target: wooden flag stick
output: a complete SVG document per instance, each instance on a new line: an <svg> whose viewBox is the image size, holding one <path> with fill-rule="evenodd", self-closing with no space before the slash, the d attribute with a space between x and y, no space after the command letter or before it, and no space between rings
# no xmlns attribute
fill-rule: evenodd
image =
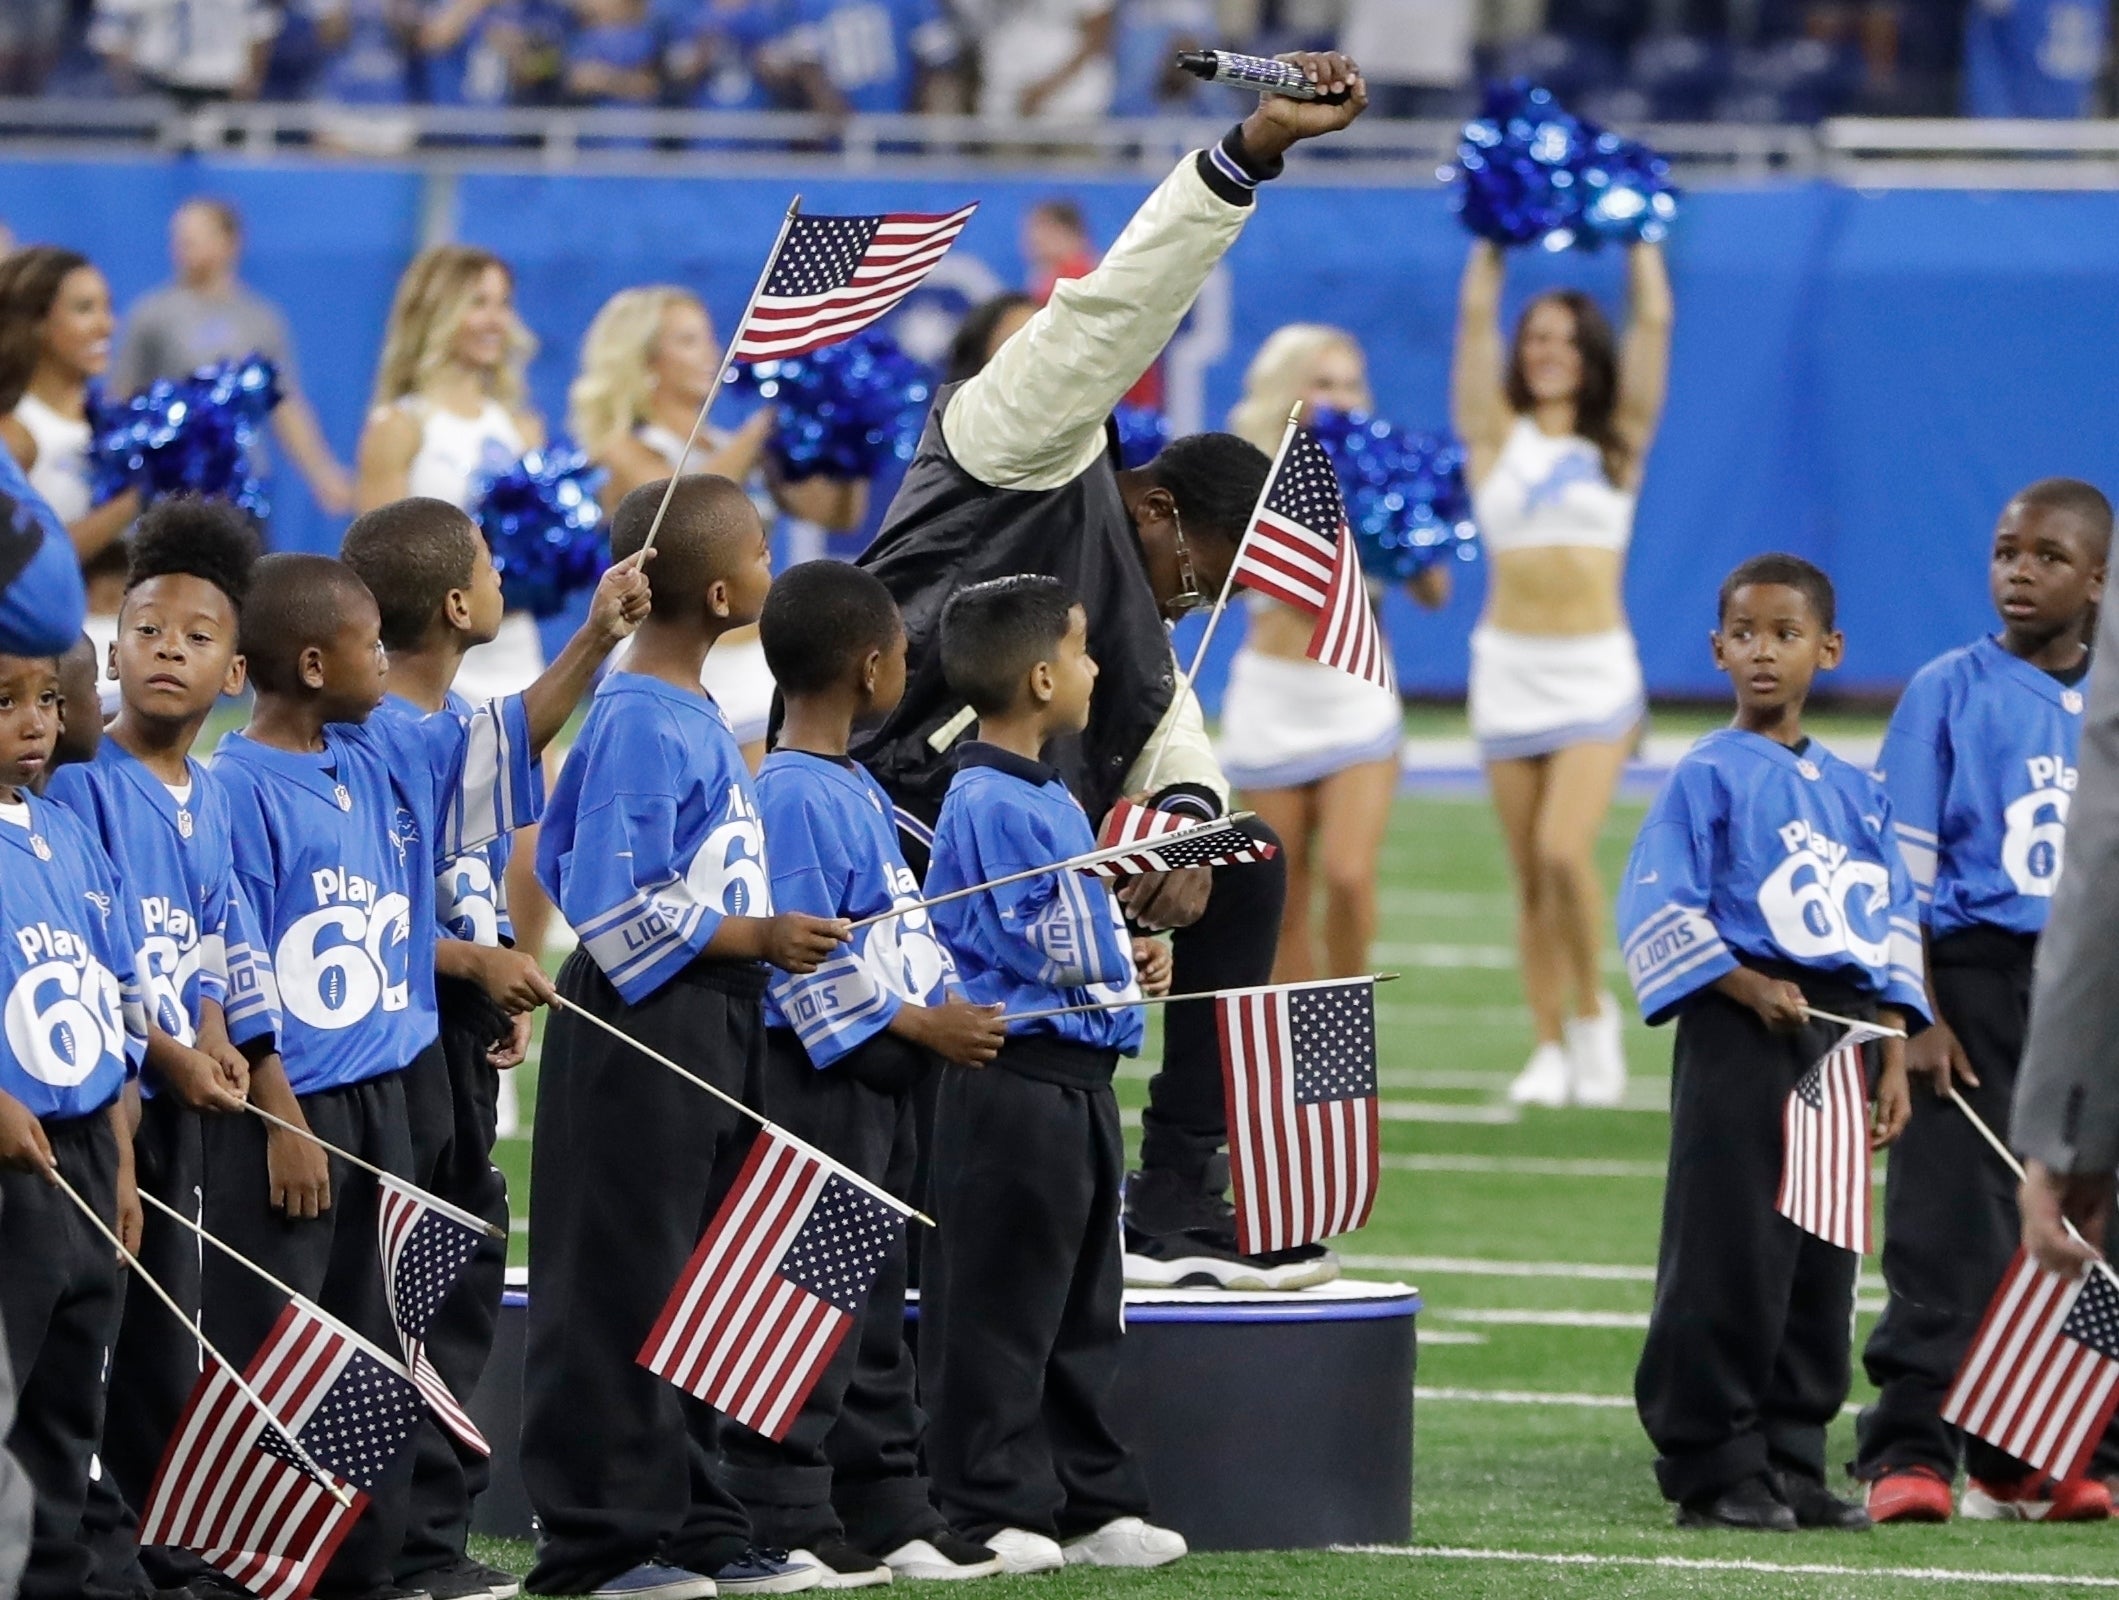
<svg viewBox="0 0 2119 1600"><path fill-rule="evenodd" d="M61 1188L101 1234L116 1248L118 1255L132 1273L172 1312L200 1346L228 1375L241 1394L277 1427L310 1475L344 1507L352 1504L354 1495L313 1459L289 1426L268 1406L238 1369L206 1338L201 1328L125 1246L114 1231L93 1208L56 1170L47 1169L48 1176Z"/></svg>
<svg viewBox="0 0 2119 1600"><path fill-rule="evenodd" d="M933 1219L777 1124L741 1101L587 1009L555 995L551 1003L619 1040L768 1129L850 1183L908 1217L934 1227Z"/></svg>
<svg viewBox="0 0 2119 1600"><path fill-rule="evenodd" d="M386 1179L414 1192L426 1202L469 1227L474 1227L492 1239L506 1239L505 1231L482 1219L477 1218L402 1177L388 1172L368 1161L322 1138L306 1128L277 1117L254 1102L246 1100L244 1107L271 1125L305 1139L354 1166L380 1179Z"/></svg>
<svg viewBox="0 0 2119 1600"><path fill-rule="evenodd" d="M1206 991L1150 997L1146 996L1132 1000L1092 1003L1043 1009L1020 1013L1004 1013L998 1020L1004 1023L1068 1015L1101 1012L1124 1009L1135 1006L1164 1005L1182 1002L1217 999L1226 995L1246 992L1240 989L1230 990ZM1334 980L1339 983L1367 982L1372 984L1393 981L1401 975L1396 973L1380 973L1352 979ZM1317 985L1305 983L1280 987L1312 987Z"/></svg>
<svg viewBox="0 0 2119 1600"><path fill-rule="evenodd" d="M205 1228L198 1222L143 1188L138 1191L141 1202L152 1206L301 1306L308 1313L354 1343L383 1365L409 1381L412 1375L399 1357L391 1354Z"/></svg>
<svg viewBox="0 0 2119 1600"><path fill-rule="evenodd" d="M1805 1005L1805 1013L1811 1019L1833 1023L1852 1028L1870 1029L1886 1037L1904 1039L1908 1036L1903 1028L1893 1027L1876 1022L1867 1022Z"/></svg>
<svg viewBox="0 0 2119 1600"><path fill-rule="evenodd" d="M1953 1081L1947 1084L1945 1093L1970 1122L1974 1128L2001 1159L2020 1184L2027 1180L2027 1174L2016 1156L1964 1099ZM2119 1273L2100 1253L2094 1264L2114 1283L2119 1283ZM2084 1242L2072 1222L2065 1222L2069 1234L2079 1242Z"/></svg>
<svg viewBox="0 0 2119 1600"><path fill-rule="evenodd" d="M1189 667L1178 679L1172 705L1180 703L1196 682L1212 638L1233 591L1237 566L1275 483L1300 419L1303 403L1297 402L1291 409L1281 443L1270 465L1268 475L1232 557L1231 564ZM1154 782L1168 747L1169 735L1167 730L1159 740L1142 786L1143 792L1153 795ZM1175 728L1172 722L1164 724L1166 729Z"/></svg>
<svg viewBox="0 0 2119 1600"><path fill-rule="evenodd" d="M1100 848L1045 867L1029 869L925 899L909 902L849 923L852 931L1013 883L1068 870L1082 870L1109 860L1169 846L1217 829L1249 820L1256 814L1245 811L1205 820L1154 838Z"/></svg>
<svg viewBox="0 0 2119 1600"><path fill-rule="evenodd" d="M690 454L704 428L712 406L721 386L732 380L737 363L731 357L724 361L722 371L704 398L669 476L668 483L643 543L642 556L652 548ZM762 295L789 231L799 212L801 200L798 194L791 202L763 268L730 338L728 349L733 352L743 336L748 319Z"/></svg>

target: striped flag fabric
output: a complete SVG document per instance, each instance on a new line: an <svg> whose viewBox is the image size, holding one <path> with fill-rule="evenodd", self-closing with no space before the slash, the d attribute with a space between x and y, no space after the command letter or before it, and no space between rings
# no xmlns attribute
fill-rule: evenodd
<svg viewBox="0 0 2119 1600"><path fill-rule="evenodd" d="M199 1380L166 1447L140 1527L141 1543L187 1549L264 1600L306 1600L373 1488L408 1441L420 1414L420 1398L405 1375L376 1359L370 1346L301 1300L289 1303L243 1374L270 1414L247 1398L228 1370L216 1362ZM340 1505L332 1487L352 1491L349 1505Z"/></svg>
<svg viewBox="0 0 2119 1600"><path fill-rule="evenodd" d="M1096 841L1100 852L1138 843L1142 848L1134 852L1092 862L1082 869L1100 878L1115 879L1182 868L1262 862L1276 855L1276 846L1254 838L1232 820L1222 819L1222 826L1202 829L1200 820L1120 799L1107 815ZM1185 836L1171 841L1172 834Z"/></svg>
<svg viewBox="0 0 2119 1600"><path fill-rule="evenodd" d="M380 1177L379 1230L386 1298L401 1339L412 1381L440 1423L470 1449L489 1457L492 1449L466 1410L449 1389L427 1354L425 1335L431 1320L486 1237L483 1226L462 1212L395 1178Z"/></svg>
<svg viewBox="0 0 2119 1600"><path fill-rule="evenodd" d="M1395 693L1395 672L1374 614L1346 519L1343 496L1330 458L1314 435L1300 427L1293 429L1272 471L1267 493L1234 563L1234 581L1314 617L1307 656Z"/></svg>
<svg viewBox="0 0 2119 1600"><path fill-rule="evenodd" d="M897 1245L907 1221L901 1212L839 1176L830 1166L768 1125L757 1137L736 1183L704 1234L637 1358L640 1364L761 1435L782 1439L859 1313L881 1265Z"/></svg>
<svg viewBox="0 0 2119 1600"><path fill-rule="evenodd" d="M2119 1400L2119 1284L2102 1264L2075 1281L2047 1271L2019 1249L1990 1306L1942 1409L1944 1419L2060 1481L2085 1474Z"/></svg>
<svg viewBox="0 0 2119 1600"><path fill-rule="evenodd" d="M795 357L849 338L887 314L933 270L977 209L976 202L944 215L897 213L874 216L794 216L766 271L762 287L731 344L731 362L760 362Z"/></svg>
<svg viewBox="0 0 2119 1600"><path fill-rule="evenodd" d="M1372 977L1229 991L1216 997L1239 1248L1247 1254L1286 1249L1356 1229L1365 1224L1375 1199L1380 1169L1377 1054Z"/></svg>
<svg viewBox="0 0 2119 1600"><path fill-rule="evenodd" d="M1867 1082L1860 1048L1874 1032L1852 1029L1798 1081L1783 1105L1783 1168L1775 1209L1801 1229L1843 1249L1862 1255L1871 1251L1871 1155Z"/></svg>

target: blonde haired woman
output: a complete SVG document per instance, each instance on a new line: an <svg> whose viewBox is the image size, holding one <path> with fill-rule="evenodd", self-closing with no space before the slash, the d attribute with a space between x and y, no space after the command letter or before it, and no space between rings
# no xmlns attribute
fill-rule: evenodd
<svg viewBox="0 0 2119 1600"><path fill-rule="evenodd" d="M420 252L400 279L388 320L371 406L358 446L356 500L359 513L411 496L438 498L473 511L473 486L482 473L501 470L544 441L544 425L528 405L524 372L537 344L514 311L512 273L495 255L472 247L445 244ZM464 655L454 688L476 704L529 687L546 665L536 621L528 612L510 611L494 640ZM507 904L519 947L535 955L542 949L552 910L535 877L535 828L516 836L507 869ZM501 1080L512 1097L512 1078Z"/></svg>
<svg viewBox="0 0 2119 1600"><path fill-rule="evenodd" d="M765 448L775 421L770 407L762 408L733 433L707 428L687 456L683 448L698 412L719 385L724 362L710 316L695 294L671 285L621 290L601 307L583 339L579 374L569 390L569 427L586 452L609 473L601 497L610 511L635 487L670 475L682 457L686 474L712 473L750 484L766 466ZM762 760L774 686L754 626L725 636L707 657L701 681L724 711L753 771ZM837 532L858 527L866 515L867 484L818 478L788 484L767 478L772 503L791 515Z"/></svg>
<svg viewBox="0 0 2119 1600"><path fill-rule="evenodd" d="M1594 845L1646 708L1642 678L1623 603L1625 559L1645 463L1664 406L1674 305L1660 249L1636 244L1629 255L1629 317L1622 350L1597 304L1577 290L1546 293L1530 302L1505 346L1499 318L1505 262L1495 245L1475 243L1463 277L1452 381L1453 424L1467 451L1467 472L1489 571L1486 610L1472 636L1469 710L1516 879L1521 975L1536 1030L1536 1049L1509 1092L1517 1103L1616 1105L1627 1081L1619 1012L1601 973L1603 894L1593 859Z"/></svg>
<svg viewBox="0 0 2119 1600"><path fill-rule="evenodd" d="M1288 884L1273 981L1288 982L1364 973L1377 922L1376 871L1397 779L1402 708L1396 695L1305 657L1314 621L1282 603L1251 596L1247 638L1232 663L1218 750L1222 768L1246 805L1274 828L1286 849ZM1372 407L1362 350L1349 333L1324 325L1294 324L1277 329L1262 345L1246 371L1243 397L1229 415L1229 430L1270 453L1278 447L1292 406L1352 411ZM1426 607L1440 607L1449 597L1449 570L1438 563L1413 580L1410 592ZM1322 952L1312 932L1313 900L1322 888Z"/></svg>

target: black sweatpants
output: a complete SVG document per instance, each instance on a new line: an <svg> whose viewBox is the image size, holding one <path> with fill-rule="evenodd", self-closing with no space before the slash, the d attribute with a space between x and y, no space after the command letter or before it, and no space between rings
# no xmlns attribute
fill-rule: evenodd
<svg viewBox="0 0 2119 1600"><path fill-rule="evenodd" d="M486 1057L490 1046L507 1036L509 1019L475 984L443 977L437 980L441 1036L407 1071L406 1088L416 1184L500 1229L501 1237L484 1240L427 1327L426 1350L437 1372L460 1402L469 1405L491 1354L504 1286L509 1215L505 1179L493 1163L498 1073ZM399 1580L410 1580L447 1567L465 1558L473 1504L490 1482L490 1461L440 1426L429 1411L414 1435L414 1462L405 1544L395 1564Z"/></svg>
<svg viewBox="0 0 2119 1600"><path fill-rule="evenodd" d="M23 1600L78 1600L91 1582L92 1556L82 1526L92 1467L106 1419L105 1364L120 1325L123 1277L114 1248L66 1194L41 1175L0 1169L0 1318L18 1388L16 1414L5 1444L28 1478L34 1497L30 1553L19 1587ZM115 1227L118 1148L107 1109L72 1119L47 1118L42 1125L62 1176L105 1222Z"/></svg>
<svg viewBox="0 0 2119 1600"><path fill-rule="evenodd" d="M1825 1432L1850 1391L1853 1300L1859 1258L1799 1229L1775 1210L1782 1159L1782 1116L1787 1094L1844 1030L1818 1021L1791 1035L1770 1034L1752 1011L1710 991L1690 1002L1678 1019L1673 1053L1670 1151L1653 1309L1635 1380L1637 1412L1658 1453L1656 1475L1664 1496L1681 1504L1706 1499L1768 1470L1821 1482L1825 1474ZM1862 1017L1874 1016L1873 1000L1790 973L1819 1008Z"/></svg>
<svg viewBox="0 0 2119 1600"><path fill-rule="evenodd" d="M638 1354L748 1149L754 1124L735 1110L562 1008L548 1022L538 1088L533 1169L522 1467L540 1535L531 1593L584 1594L643 1561L660 1560L709 1574L738 1556L751 1540L745 1511L719 1481L720 1415L638 1364ZM577 949L557 978L560 994L728 1092L756 1105L764 1072L763 967L698 960L635 1007L626 1004L586 953Z"/></svg>
<svg viewBox="0 0 2119 1600"><path fill-rule="evenodd" d="M138 1516L147 1503L162 1453L203 1370L204 1355L195 1339L146 1286L127 1282L120 1329L110 1362L106 1417L100 1455L103 1472L91 1483L83 1530L95 1553L96 1576L85 1592L93 1600L142 1594L152 1584L173 1587L202 1566L189 1552L138 1550ZM203 1220L203 1139L200 1115L165 1093L143 1098L133 1145L138 1188L196 1221ZM202 1256L207 1247L196 1233L143 1202L142 1268L196 1318L199 1312Z"/></svg>
<svg viewBox="0 0 2119 1600"><path fill-rule="evenodd" d="M1110 1078L1115 1055L1043 1039L1016 1039L986 1069L943 1067L934 1128L931 1196L937 1231L924 1257L919 1344L920 1392L929 1414L928 1461L940 1511L952 1527L977 1538L1011 1526L1059 1538L1085 1534L1118 1517L1147 1513L1142 1469L1111 1430L1109 1411L1124 1329L1119 1225L1125 1146Z"/></svg>
<svg viewBox="0 0 2119 1600"><path fill-rule="evenodd" d="M248 1115L201 1120L205 1154L205 1226L209 1232L388 1352L402 1348L385 1298L378 1230L378 1185L369 1174L334 1155L329 1160L331 1207L317 1219L293 1220L269 1204L266 1123ZM299 1097L305 1121L316 1136L396 1176L409 1177L412 1162L403 1070ZM324 1600L362 1596L391 1584L394 1559L402 1546L412 1463L407 1449L369 1495L369 1505L340 1545L315 1592ZM239 1369L246 1367L287 1305L285 1294L230 1257L208 1246L202 1273L203 1326L208 1338Z"/></svg>
<svg viewBox="0 0 2119 1600"><path fill-rule="evenodd" d="M858 1326L841 1343L785 1437L777 1443L742 1427L728 1427L722 1440L728 1487L745 1506L760 1542L786 1548L810 1548L839 1537L877 1556L944 1530L919 1459L925 1419L918 1405L915 1363L904 1334L907 1261L902 1247L881 1265ZM880 1035L827 1069L818 1069L791 1030L769 1030L763 1109L773 1120L894 1195L910 1196L918 1147L914 1087L936 1070L932 1057L896 1038Z"/></svg>
<svg viewBox="0 0 2119 1600"><path fill-rule="evenodd" d="M2022 1463L1941 1420L1940 1407L2020 1240L2015 1179L1956 1106L1916 1083L1911 1120L1889 1155L1882 1264L1888 1300L1864 1350L1864 1365L1880 1394L1860 1415L1855 1475L1870 1480L1894 1468L1921 1464L1953 1479L1960 1459L1974 1477L2008 1483L2028 1471ZM1982 928L1936 940L1931 951L1931 996L1962 1044L1981 1084L1957 1087L1976 1113L2004 1140L2028 1021L2035 939Z"/></svg>

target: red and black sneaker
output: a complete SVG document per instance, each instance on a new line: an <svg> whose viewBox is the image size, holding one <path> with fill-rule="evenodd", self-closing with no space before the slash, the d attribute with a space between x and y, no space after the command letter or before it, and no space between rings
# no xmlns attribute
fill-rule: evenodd
<svg viewBox="0 0 2119 1600"><path fill-rule="evenodd" d="M2113 1496L2103 1483L2085 1476L2056 1481L2047 1474L2033 1472L2009 1484L1975 1478L1970 1480L1959 1511L1969 1521L2087 1522L2107 1520L2113 1516Z"/></svg>
<svg viewBox="0 0 2119 1600"><path fill-rule="evenodd" d="M1869 1484L1866 1507L1872 1523L1948 1523L1954 1513L1951 1483L1932 1468L1917 1465L1894 1468Z"/></svg>

